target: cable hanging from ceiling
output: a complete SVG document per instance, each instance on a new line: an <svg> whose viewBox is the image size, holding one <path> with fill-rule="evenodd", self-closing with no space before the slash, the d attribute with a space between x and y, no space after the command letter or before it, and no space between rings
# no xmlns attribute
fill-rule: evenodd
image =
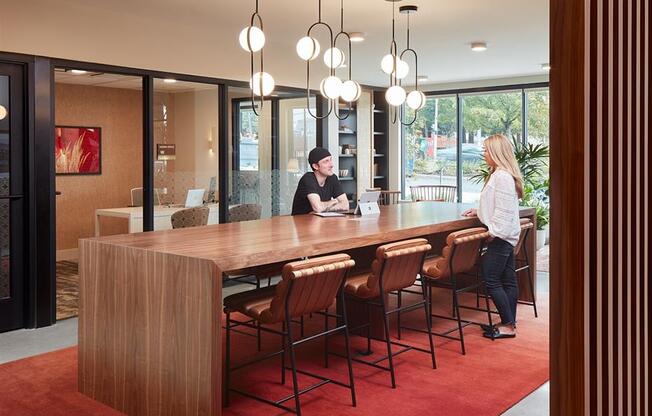
<svg viewBox="0 0 652 416"><path fill-rule="evenodd" d="M239 35L239 42L241 47L246 51L250 53L250 79L249 84L251 92L252 109L257 116L260 116L257 109L256 97L259 97L259 104L261 111L264 104L264 97L270 95L273 91L275 87L275 82L273 77L268 73L264 71L264 60L263 49L266 42L266 38L264 33L262 16L259 13L259 0L255 0L255 10L250 19L250 24L241 31ZM254 53L259 52L259 61L260 71L254 74Z"/></svg>

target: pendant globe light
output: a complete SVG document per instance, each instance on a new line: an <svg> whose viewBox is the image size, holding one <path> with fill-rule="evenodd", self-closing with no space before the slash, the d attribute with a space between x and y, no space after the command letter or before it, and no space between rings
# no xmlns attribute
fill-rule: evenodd
<svg viewBox="0 0 652 416"><path fill-rule="evenodd" d="M395 3L402 0L385 0L392 3L392 39L390 43L390 48L389 53L382 58L381 63L381 68L385 73L389 75L389 86L385 94L386 100L390 106L390 111L392 114L394 125L398 119L396 107L402 106L406 99L407 94L399 82L400 78L407 76L409 69L409 65L402 60L398 54L398 49L395 37Z"/></svg>
<svg viewBox="0 0 652 416"><path fill-rule="evenodd" d="M333 112L337 105L338 100L341 99L349 103L349 110L344 117L335 112L338 119L346 119L351 111L351 103L359 98L361 90L359 84L351 79L351 42L349 34L343 30L343 0L341 0L340 32L333 36L333 30L326 22L322 21L322 1L318 0L318 20L310 26L305 36L298 41L296 47L297 55L306 62L306 96L308 103L307 107L309 115L316 119L325 119ZM311 62L320 56L321 46L312 31L320 27L325 28L329 36L329 42L323 56L323 61L328 69L328 75L320 82L320 92L323 98L328 101L328 111L322 115L313 114L309 102L311 97L310 86L310 78ZM348 45L348 79L344 81L336 75L336 70L344 67L347 57L343 51L335 45L340 37L346 38Z"/></svg>
<svg viewBox="0 0 652 416"><path fill-rule="evenodd" d="M263 22L259 12L259 1L255 0L255 10L250 19L250 24L241 31L239 35L239 44L245 51L250 53L250 79L249 84L251 92L252 109L257 116L259 116L256 103L256 97L259 97L259 105L262 110L264 103L264 97L269 95L273 92L275 85L274 78L268 73L264 71L264 62L263 51L266 41L265 35L263 29ZM254 73L254 54L259 52L260 58L259 62L260 71Z"/></svg>
<svg viewBox="0 0 652 416"><path fill-rule="evenodd" d="M404 62L404 56L407 54L412 54L414 58L414 88L415 89L406 94L405 103L409 108L413 110L413 116L410 122L404 121L404 115L405 111L404 107L401 107L401 112L400 121L403 126L411 126L416 120L418 115L418 111L424 107L426 103L426 97L424 93L418 89L418 55L415 50L410 47L410 15L418 11L418 7L415 5L408 5L399 7L399 12L407 15L406 49L401 52L399 59ZM402 81L398 83L401 85Z"/></svg>

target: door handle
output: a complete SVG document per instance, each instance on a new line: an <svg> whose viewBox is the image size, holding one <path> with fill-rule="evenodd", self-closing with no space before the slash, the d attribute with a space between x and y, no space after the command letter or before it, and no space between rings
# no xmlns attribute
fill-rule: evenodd
<svg viewBox="0 0 652 416"><path fill-rule="evenodd" d="M23 198L23 195L9 195L5 196L0 196L0 199L18 199Z"/></svg>

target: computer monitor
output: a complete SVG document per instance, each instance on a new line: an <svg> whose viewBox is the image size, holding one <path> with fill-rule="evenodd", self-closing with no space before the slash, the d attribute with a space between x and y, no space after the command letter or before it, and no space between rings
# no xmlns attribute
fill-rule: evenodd
<svg viewBox="0 0 652 416"><path fill-rule="evenodd" d="M203 197L206 189L201 189L189 189L187 195L185 205L186 208L202 206L203 202Z"/></svg>

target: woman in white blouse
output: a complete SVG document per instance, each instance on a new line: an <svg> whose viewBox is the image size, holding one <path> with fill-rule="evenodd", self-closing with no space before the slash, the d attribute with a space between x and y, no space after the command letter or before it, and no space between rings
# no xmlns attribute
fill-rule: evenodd
<svg viewBox="0 0 652 416"><path fill-rule="evenodd" d="M491 136L484 141L484 158L490 169L490 174L481 193L479 208L466 211L463 215L476 216L487 226L491 238L482 260L483 277L489 293L501 317L501 323L493 328L485 327L484 337L503 338L513 338L517 334L515 329L518 286L515 270L514 249L520 237L519 206L518 200L523 196L523 180L510 142L505 136L500 134Z"/></svg>

